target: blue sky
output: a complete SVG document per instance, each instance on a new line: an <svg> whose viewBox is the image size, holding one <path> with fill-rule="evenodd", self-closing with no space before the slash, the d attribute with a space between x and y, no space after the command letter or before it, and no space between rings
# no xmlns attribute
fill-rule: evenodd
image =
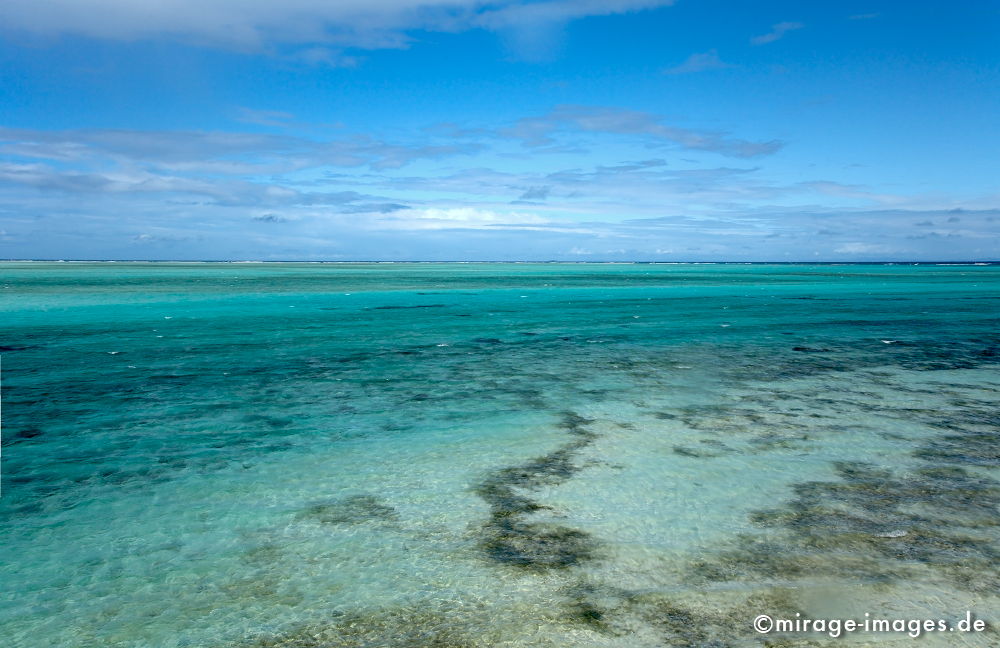
<svg viewBox="0 0 1000 648"><path fill-rule="evenodd" d="M6 0L0 7L0 258L412 260L726 260L827 261L1000 259L1000 2L724 2L716 0L282 0Z"/></svg>

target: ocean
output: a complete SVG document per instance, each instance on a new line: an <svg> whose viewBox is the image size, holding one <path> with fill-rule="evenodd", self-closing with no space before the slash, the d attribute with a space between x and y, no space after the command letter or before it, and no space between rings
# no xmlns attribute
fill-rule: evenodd
<svg viewBox="0 0 1000 648"><path fill-rule="evenodd" d="M7 262L0 264L0 345L3 445L0 511L0 644L13 648L241 648L567 646L571 647L911 645L907 633L808 631L761 635L750 624L760 614L792 619L984 619L990 626L981 633L924 632L923 645L995 646L1000 639L1000 265L592 264L412 264Z"/></svg>

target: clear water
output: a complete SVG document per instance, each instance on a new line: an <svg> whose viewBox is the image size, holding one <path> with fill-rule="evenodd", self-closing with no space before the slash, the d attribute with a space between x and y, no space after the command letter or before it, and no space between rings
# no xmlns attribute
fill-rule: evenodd
<svg viewBox="0 0 1000 648"><path fill-rule="evenodd" d="M952 618L970 611L1000 626L998 399L1000 384L1000 265L970 266L0 263L3 420L0 636L13 647L516 646L760 646L748 623L759 613ZM857 634L835 644L878 645L911 638ZM996 646L996 633L962 636L963 645ZM796 635L779 645L822 645L820 635ZM926 636L925 645L950 645L944 637Z"/></svg>

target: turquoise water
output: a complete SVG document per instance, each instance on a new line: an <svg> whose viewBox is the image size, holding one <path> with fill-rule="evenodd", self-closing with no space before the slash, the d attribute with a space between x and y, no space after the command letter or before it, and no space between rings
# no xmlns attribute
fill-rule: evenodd
<svg viewBox="0 0 1000 648"><path fill-rule="evenodd" d="M2 263L0 269L3 420L0 635L14 647L515 646L761 646L748 624L759 613L950 618L969 611L1000 625L998 400L1000 357L1000 266L405 264ZM962 636L963 645L996 646L997 634ZM835 645L912 639L858 634ZM797 635L780 645L824 645L818 635ZM944 637L926 636L925 645L950 645Z"/></svg>

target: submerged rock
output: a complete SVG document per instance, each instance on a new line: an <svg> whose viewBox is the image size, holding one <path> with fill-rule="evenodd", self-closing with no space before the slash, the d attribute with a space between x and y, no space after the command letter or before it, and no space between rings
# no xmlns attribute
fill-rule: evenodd
<svg viewBox="0 0 1000 648"><path fill-rule="evenodd" d="M394 521L398 519L398 514L395 509L385 503L377 497L370 495L357 495L341 499L312 504L298 514L300 518L312 519L325 524L358 524L367 522Z"/></svg>
<svg viewBox="0 0 1000 648"><path fill-rule="evenodd" d="M535 570L571 567L595 556L595 545L590 535L582 531L558 525L542 523L528 523L505 519L493 521L487 528L486 537L481 543L489 558L499 563Z"/></svg>
<svg viewBox="0 0 1000 648"><path fill-rule="evenodd" d="M486 501L490 508L490 519L483 525L480 545L489 558L498 563L533 570L540 570L573 566L594 557L596 545L590 535L582 531L554 524L528 522L524 518L532 513L549 508L537 502L525 493L566 481L581 469L575 462L578 452L593 442L597 435L584 427L593 421L568 411L563 415L561 426L574 438L552 452L522 464L499 470L481 483L475 492Z"/></svg>

